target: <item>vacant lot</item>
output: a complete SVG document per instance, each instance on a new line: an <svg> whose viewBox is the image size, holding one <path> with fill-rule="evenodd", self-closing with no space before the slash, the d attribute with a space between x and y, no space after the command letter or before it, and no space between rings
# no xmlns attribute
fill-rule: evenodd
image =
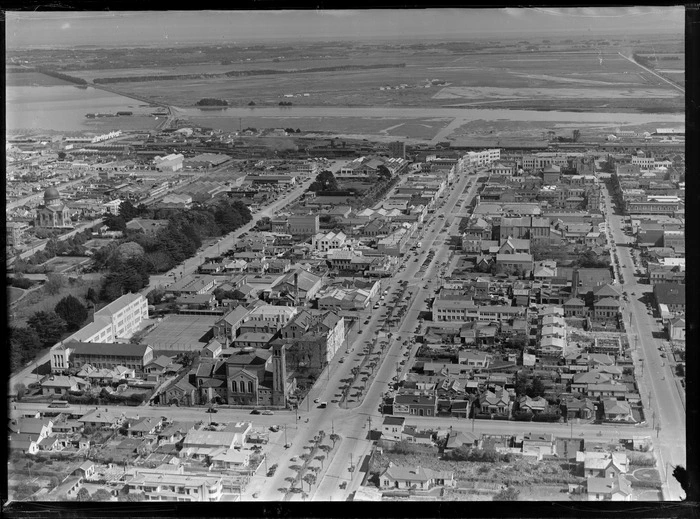
<svg viewBox="0 0 700 519"><path fill-rule="evenodd" d="M54 310L55 306L60 300L68 295L72 295L80 300L85 305L85 296L89 288L99 291L102 279L100 274L88 277L79 277L77 282L71 283L66 280L65 285L57 295L50 295L42 288L33 291L22 300L13 311L12 321L12 325L18 327L26 325L26 319L38 311L45 311L49 312Z"/></svg>

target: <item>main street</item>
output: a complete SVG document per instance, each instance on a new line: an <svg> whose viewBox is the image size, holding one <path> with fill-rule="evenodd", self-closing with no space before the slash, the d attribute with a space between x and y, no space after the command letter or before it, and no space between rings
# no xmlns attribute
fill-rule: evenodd
<svg viewBox="0 0 700 519"><path fill-rule="evenodd" d="M623 305L621 311L626 324L636 366L636 375L640 393L647 409L651 408L651 412L647 411L647 424L658 428L654 436L660 471L663 479L669 481L663 492L667 500L678 500L685 495L677 481L666 472L676 465L686 466L685 406L672 370L668 362L661 357L659 349L662 345L662 341L654 338L654 332L661 333L661 327L648 312L642 297L651 292L651 286L639 284L635 275L635 268L631 253L633 240L624 234L623 229L624 221L622 216L614 214L612 202L606 186L603 190L605 205L605 216L617 248L617 254L623 277L622 290L629 294L629 301L622 301Z"/></svg>
<svg viewBox="0 0 700 519"><path fill-rule="evenodd" d="M252 482L248 493L258 492L261 500L278 500L282 497L277 489L288 485L284 478L296 476L296 472L290 468L292 458L306 452L303 448L322 429L328 436L332 431L341 436L341 441L329 455L332 459L326 461L318 483L309 492L309 500L344 500L361 484L361 475L357 470L349 471L351 464L356 465L371 450L371 443L367 437L370 426L377 427L383 419L378 407L396 372L397 362L404 358L402 340L413 335L421 311L426 309L424 299L431 293L424 284L433 282L437 276L440 261L445 261L450 251L444 243L437 244L443 227L451 228L459 223L451 215L462 208L474 194L477 176L464 174L458 179L443 204L426 224L422 225L413 241L422 241L417 263L406 254L402 256L402 268L383 287L391 293L397 291L404 279L414 292L401 325L395 333L370 385L363 393L362 403L355 407L356 403L333 403L340 394L341 379L351 378L351 370L359 361L364 343L373 339L381 327L384 310L370 312L370 323L360 325L361 331L355 340L348 344L348 355L341 350L331 364L329 373L322 373L306 401L300 404L301 419L289 449L278 459L270 461L280 465L274 477L264 482ZM430 250L437 251L436 256L423 275L417 271ZM328 407L324 410L308 403L312 399L328 402ZM468 198L457 207L463 192L468 186ZM342 481L348 484L344 490L339 487ZM445 219L439 218L437 214L447 214ZM296 493L291 499L303 499ZM338 362L340 357L346 360L342 363Z"/></svg>

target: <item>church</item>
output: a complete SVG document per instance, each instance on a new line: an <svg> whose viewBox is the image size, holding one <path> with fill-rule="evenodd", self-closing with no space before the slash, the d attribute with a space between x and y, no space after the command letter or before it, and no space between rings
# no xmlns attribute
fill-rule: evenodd
<svg viewBox="0 0 700 519"><path fill-rule="evenodd" d="M59 228L72 227L68 206L63 203L59 192L55 187L49 187L44 194L44 204L38 207L36 217L35 226L45 228Z"/></svg>

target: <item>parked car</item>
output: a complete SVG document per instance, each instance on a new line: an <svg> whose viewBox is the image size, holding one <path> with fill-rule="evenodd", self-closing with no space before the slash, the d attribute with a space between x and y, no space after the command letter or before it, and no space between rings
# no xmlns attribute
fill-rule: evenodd
<svg viewBox="0 0 700 519"><path fill-rule="evenodd" d="M274 415L274 412L270 410L266 410L262 412L262 415Z"/></svg>

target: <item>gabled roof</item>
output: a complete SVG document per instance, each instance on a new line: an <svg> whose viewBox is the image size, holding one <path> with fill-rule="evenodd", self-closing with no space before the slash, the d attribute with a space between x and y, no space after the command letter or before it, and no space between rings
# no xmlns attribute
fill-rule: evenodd
<svg viewBox="0 0 700 519"><path fill-rule="evenodd" d="M629 480L621 475L613 478L587 478L587 490L589 494L608 494L610 495L618 493L629 495L632 493L631 484Z"/></svg>

